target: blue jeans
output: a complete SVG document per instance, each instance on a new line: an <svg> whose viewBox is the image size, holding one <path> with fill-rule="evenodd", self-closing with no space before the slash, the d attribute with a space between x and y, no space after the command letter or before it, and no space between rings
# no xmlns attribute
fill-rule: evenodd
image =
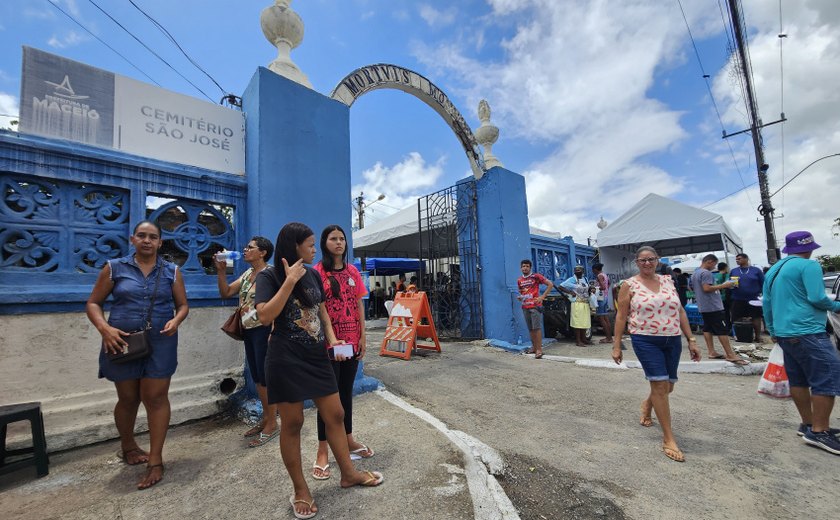
<svg viewBox="0 0 840 520"><path fill-rule="evenodd" d="M641 364L647 380L652 381L669 381L674 384L678 380L677 373L682 347L681 336L660 336L631 334L631 343L637 358Z"/></svg>
<svg viewBox="0 0 840 520"><path fill-rule="evenodd" d="M836 396L840 395L840 355L827 334L823 332L795 337L784 338L780 337L776 338L784 353L785 370L788 376L790 386L801 387L810 387L812 394L817 395Z"/></svg>

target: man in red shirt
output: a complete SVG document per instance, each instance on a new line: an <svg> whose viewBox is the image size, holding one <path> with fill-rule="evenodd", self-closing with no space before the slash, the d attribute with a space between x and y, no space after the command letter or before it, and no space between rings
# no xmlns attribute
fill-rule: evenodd
<svg viewBox="0 0 840 520"><path fill-rule="evenodd" d="M535 355L535 359L539 359L543 356L542 345L542 302L555 285L539 273L532 273L532 262L528 259L523 259L520 265L522 276L518 278L517 283L519 291L519 298L522 302L522 307L525 320L530 336L532 344L532 350ZM541 284L547 286L545 292L540 295L539 288Z"/></svg>

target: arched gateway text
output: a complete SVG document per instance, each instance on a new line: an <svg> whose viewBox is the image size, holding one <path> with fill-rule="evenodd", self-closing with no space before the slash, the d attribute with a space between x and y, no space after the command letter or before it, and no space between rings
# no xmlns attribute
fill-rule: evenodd
<svg viewBox="0 0 840 520"><path fill-rule="evenodd" d="M397 89L415 96L436 111L449 125L463 146L475 177L480 178L485 171L483 158L474 135L463 117L445 93L428 79L414 71L391 64L374 64L359 68L344 77L331 93L331 97L349 106L359 97L368 92L380 89Z"/></svg>

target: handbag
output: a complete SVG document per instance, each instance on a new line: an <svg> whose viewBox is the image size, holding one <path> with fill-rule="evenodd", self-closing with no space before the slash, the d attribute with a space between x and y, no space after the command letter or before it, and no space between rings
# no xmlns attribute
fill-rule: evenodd
<svg viewBox="0 0 840 520"><path fill-rule="evenodd" d="M241 316L241 307L237 307L231 315L222 326L221 330L234 340L240 341L244 341L244 333Z"/></svg>
<svg viewBox="0 0 840 520"><path fill-rule="evenodd" d="M152 347L149 338L151 330L151 316L161 273L164 267L160 266L158 270L152 295L146 317L144 327L142 330L131 332L128 336L124 338L127 344L122 350L116 353L108 353L109 360L113 363L118 364L122 364L146 358L150 356L152 351Z"/></svg>

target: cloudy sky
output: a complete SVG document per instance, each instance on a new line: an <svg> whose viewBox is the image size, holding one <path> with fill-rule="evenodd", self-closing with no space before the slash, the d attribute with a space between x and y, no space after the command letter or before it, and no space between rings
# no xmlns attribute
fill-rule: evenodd
<svg viewBox="0 0 840 520"><path fill-rule="evenodd" d="M507 168L526 176L531 224L573 236L580 242L596 237L599 217L612 221L650 191L723 214L758 264L766 262L763 224L757 221L759 197L752 143L747 135L721 140L722 129L734 133L750 126L737 73L733 69L725 0L682 0L682 10L678 0L464 0L456 2L437 0L296 0L291 3L307 25L304 43L291 54L317 91L328 94L347 73L367 63L393 63L420 72L445 90L474 129L479 125L476 110L479 100L488 99L501 134L494 151ZM820 0L742 0L758 104L764 123L787 117L787 123L767 127L763 133L772 193L813 161L840 151L840 1ZM4 0L0 8L0 127L18 113L21 45L28 45L193 96L206 98L111 21L93 2L120 22L216 102L223 93L185 58L128 0ZM426 194L441 189L470 174L464 153L444 122L419 100L396 91L376 91L359 99L351 110L353 194L373 200L381 193L387 197L371 206L366 221L377 221ZM257 67L267 65L275 55L259 29L259 13L271 0L180 0L133 0L170 31L190 56L229 92L241 94ZM831 239L832 220L840 215L839 156L819 161L773 198L778 237L797 229L813 230L825 253L840 254L840 239ZM54 3L127 58L121 58L50 4Z"/></svg>

